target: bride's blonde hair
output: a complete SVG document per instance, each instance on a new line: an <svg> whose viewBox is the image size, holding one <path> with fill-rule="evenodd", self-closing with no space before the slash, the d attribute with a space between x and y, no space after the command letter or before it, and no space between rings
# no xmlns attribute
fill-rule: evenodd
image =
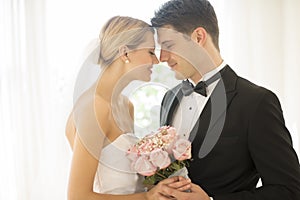
<svg viewBox="0 0 300 200"><path fill-rule="evenodd" d="M140 44L144 41L145 37L144 37L146 32L150 31L154 33L154 29L150 25L145 22L141 20L125 16L115 16L108 20L101 30L99 38L100 40L100 50L98 62L102 68L103 67L110 65L114 60L118 58L119 54L119 48L122 46L126 46L130 49L135 49Z"/></svg>

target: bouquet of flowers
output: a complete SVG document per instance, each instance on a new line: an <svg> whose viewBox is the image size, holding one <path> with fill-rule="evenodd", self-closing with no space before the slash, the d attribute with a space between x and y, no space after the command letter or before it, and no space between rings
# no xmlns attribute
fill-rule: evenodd
<svg viewBox="0 0 300 200"><path fill-rule="evenodd" d="M141 175L145 176L144 185L155 185L160 181L166 178L179 175L182 176L187 177L187 171L186 167L191 156L191 142L178 136L174 127L168 126L162 126L155 132L151 133L140 139L138 143L135 144L128 149L127 156L132 162L132 166L135 171Z"/></svg>

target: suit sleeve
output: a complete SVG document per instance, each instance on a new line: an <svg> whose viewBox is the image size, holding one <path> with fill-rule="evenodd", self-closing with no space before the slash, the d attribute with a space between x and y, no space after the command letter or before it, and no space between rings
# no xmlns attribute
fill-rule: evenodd
<svg viewBox="0 0 300 200"><path fill-rule="evenodd" d="M293 148L290 134L285 125L282 110L278 98L271 91L267 91L262 96L257 107L250 118L248 133L248 148L256 168L262 180L262 186L252 191L243 191L214 197L215 200L295 200L300 200L300 168L297 155Z"/></svg>

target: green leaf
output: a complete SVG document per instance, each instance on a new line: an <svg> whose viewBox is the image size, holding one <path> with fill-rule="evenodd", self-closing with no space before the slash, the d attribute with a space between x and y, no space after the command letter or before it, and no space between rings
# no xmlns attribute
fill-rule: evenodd
<svg viewBox="0 0 300 200"><path fill-rule="evenodd" d="M175 172L186 166L189 166L189 160L179 161L175 160L177 161L172 162L167 168L158 170L154 175L148 176L144 178L146 179L142 182L146 185L155 185L162 180L166 179L168 177L174 173Z"/></svg>

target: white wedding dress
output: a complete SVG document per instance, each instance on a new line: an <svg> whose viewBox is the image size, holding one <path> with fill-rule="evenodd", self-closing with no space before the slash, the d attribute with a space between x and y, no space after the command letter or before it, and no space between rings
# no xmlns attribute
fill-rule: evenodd
<svg viewBox="0 0 300 200"><path fill-rule="evenodd" d="M129 116L127 104L128 104L128 100L122 95L117 105L113 107L114 113L116 114L114 118L122 129L127 133L122 134L115 139L114 141L107 145L102 149L100 157L97 171L94 184L94 191L101 193L114 194L130 194L134 193L143 192L144 190L143 182L144 178L140 175L133 171L131 165L131 161L126 157L126 153L130 146L134 144L139 140L133 133L132 120Z"/></svg>
<svg viewBox="0 0 300 200"><path fill-rule="evenodd" d="M111 143L104 147L102 151L95 179L94 188L95 192L111 194L129 194L136 193L145 191L142 183L143 177L132 170L130 160L126 156L126 152L130 144L136 143L137 139L135 135L131 133L126 133L121 135Z"/></svg>

